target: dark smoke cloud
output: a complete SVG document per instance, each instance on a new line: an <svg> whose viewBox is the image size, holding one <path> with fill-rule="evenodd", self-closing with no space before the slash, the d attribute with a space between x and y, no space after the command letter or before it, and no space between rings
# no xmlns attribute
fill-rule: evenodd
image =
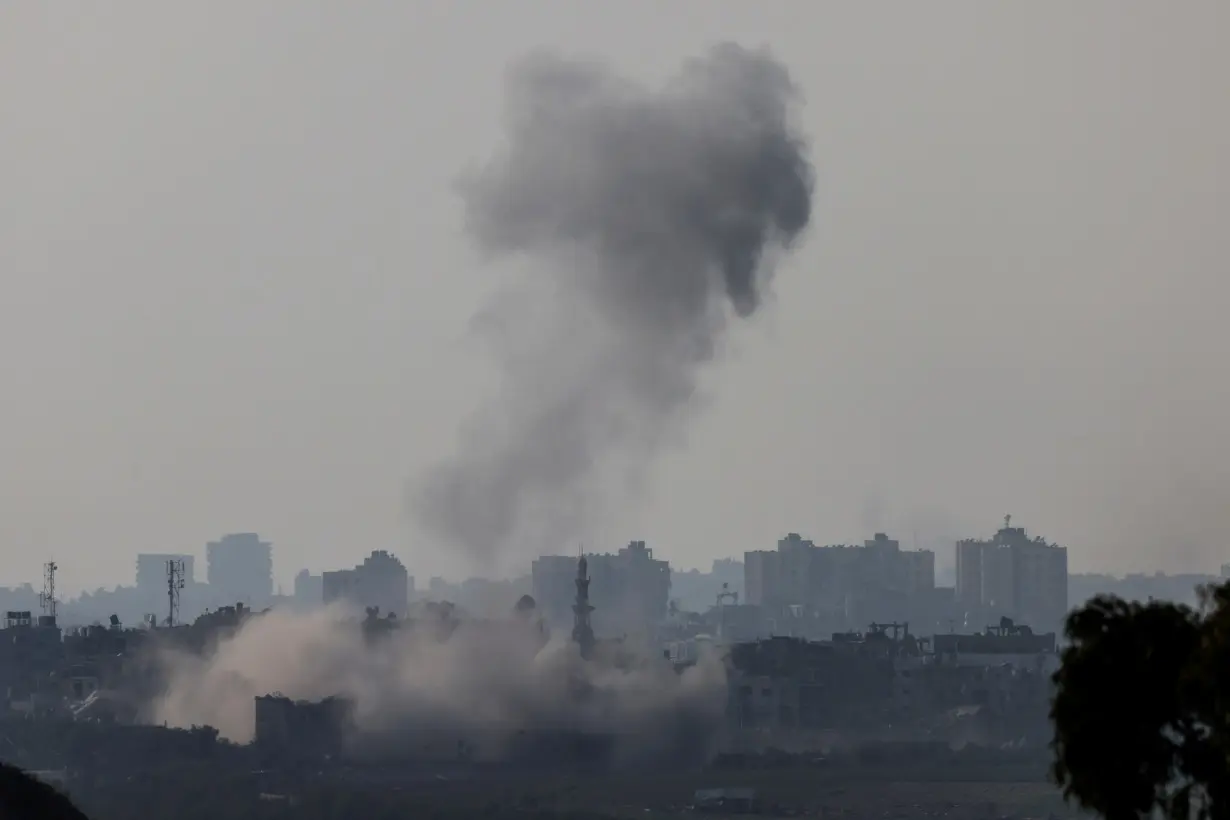
<svg viewBox="0 0 1230 820"><path fill-rule="evenodd" d="M730 316L750 317L761 303L777 253L790 248L809 222L813 172L790 118L797 94L785 68L767 53L725 44L694 60L661 89L647 89L613 76L605 67L539 55L523 61L509 75L506 147L461 185L470 236L484 255L514 262L516 274L479 318L503 373L502 390L494 402L475 415L455 456L431 472L415 503L422 521L450 544L477 558L564 548L575 540L612 492L635 487L645 461L678 432L693 402L699 368L715 356Z"/></svg>

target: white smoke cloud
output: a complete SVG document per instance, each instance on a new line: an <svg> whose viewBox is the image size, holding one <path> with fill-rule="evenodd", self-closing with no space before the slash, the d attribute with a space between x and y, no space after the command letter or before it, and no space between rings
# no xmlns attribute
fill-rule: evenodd
<svg viewBox="0 0 1230 820"><path fill-rule="evenodd" d="M407 624L385 640L365 642L358 619L341 608L330 608L309 614L274 611L249 618L238 631L201 655L163 647L157 657L166 679L165 691L151 704L150 719L176 727L211 725L225 738L241 743L253 740L255 697L273 693L311 701L339 695L355 702L355 740L374 744L412 737L415 743L467 741L476 747L496 750L517 732L547 729L620 733L628 755L668 744L704 744L704 735L720 727L726 692L724 664L715 656L708 656L680 675L663 658L634 652L626 665L582 661L572 643L556 637L546 642L530 621L462 622L447 640L435 633L433 623Z"/></svg>

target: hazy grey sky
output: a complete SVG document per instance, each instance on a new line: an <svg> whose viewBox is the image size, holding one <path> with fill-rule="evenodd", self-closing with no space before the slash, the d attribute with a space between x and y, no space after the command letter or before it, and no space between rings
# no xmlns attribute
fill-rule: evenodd
<svg viewBox="0 0 1230 820"><path fill-rule="evenodd" d="M779 271L770 305L731 336L726 356L706 373L707 405L682 448L653 466L650 498L592 533L599 549L639 536L683 566L768 545L789 529L826 541L862 539L874 527L921 540L992 531L1003 514L1070 547L1072 567L1213 569L1230 555L1223 517L1230 506L1230 375L1224 362L1230 196L1227 6L1221 2L831 4L790 2L264 2L53 4L29 1L0 9L0 583L37 578L41 561L54 553L68 588L130 580L135 551L196 551L223 531L256 530L274 540L278 575L349 564L374 547L395 549L420 577L451 568L408 516L406 485L451 450L460 422L491 389L493 370L468 329L497 276L478 262L463 236L453 179L500 144L504 67L537 46L611 61L620 71L652 83L718 40L770 46L802 87L818 180L813 226L804 248Z"/></svg>

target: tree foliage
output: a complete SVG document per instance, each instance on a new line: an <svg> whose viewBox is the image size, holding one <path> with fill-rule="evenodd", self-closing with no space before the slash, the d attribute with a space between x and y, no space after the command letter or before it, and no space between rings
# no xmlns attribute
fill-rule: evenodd
<svg viewBox="0 0 1230 820"><path fill-rule="evenodd" d="M0 818L7 820L86 820L86 816L78 810L68 798L50 785L13 766L0 763Z"/></svg>
<svg viewBox="0 0 1230 820"><path fill-rule="evenodd" d="M1062 654L1051 714L1055 729L1053 775L1068 799L1111 820L1136 820L1157 811L1174 820L1230 818L1230 588L1230 584L1203 589L1199 609L1167 602L1131 603L1112 596L1098 597L1070 614L1065 628L1068 644Z"/></svg>

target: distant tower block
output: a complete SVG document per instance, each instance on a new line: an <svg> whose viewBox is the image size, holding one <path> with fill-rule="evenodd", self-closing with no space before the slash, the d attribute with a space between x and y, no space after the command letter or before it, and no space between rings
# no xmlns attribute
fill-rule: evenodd
<svg viewBox="0 0 1230 820"><path fill-rule="evenodd" d="M587 574L587 561L583 554L579 559L576 580L576 599L573 607L574 615L574 625L572 633L572 638L579 648L581 656L587 659L591 657L595 639L591 624L590 615L594 609L589 602L589 586L590 580Z"/></svg>

